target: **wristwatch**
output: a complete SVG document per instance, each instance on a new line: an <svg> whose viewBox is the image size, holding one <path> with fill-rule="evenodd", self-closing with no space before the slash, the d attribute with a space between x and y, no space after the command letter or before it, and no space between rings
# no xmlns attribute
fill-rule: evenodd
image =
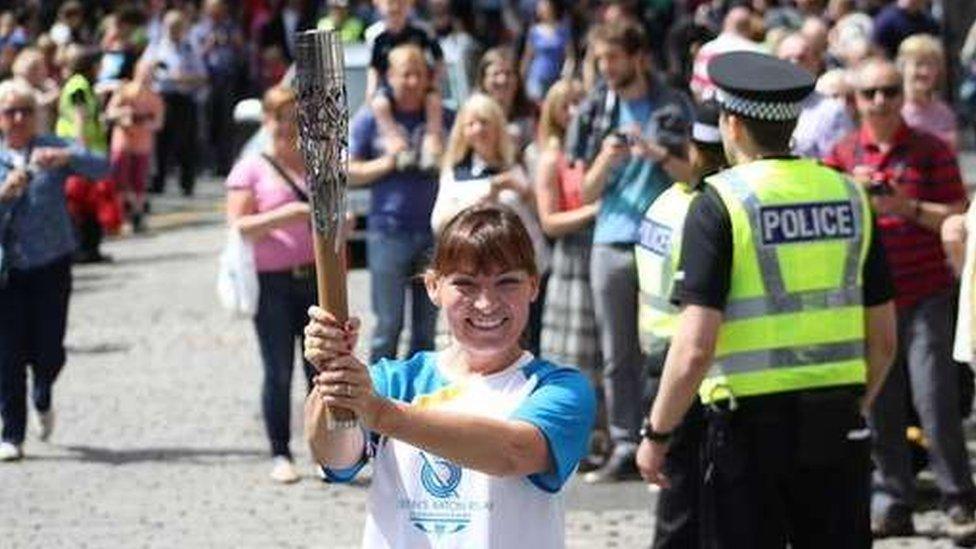
<svg viewBox="0 0 976 549"><path fill-rule="evenodd" d="M661 432L655 431L651 424L649 419L645 419L639 432L640 436L644 439L646 439L652 442L663 443L667 443L673 435L673 431L669 432Z"/></svg>

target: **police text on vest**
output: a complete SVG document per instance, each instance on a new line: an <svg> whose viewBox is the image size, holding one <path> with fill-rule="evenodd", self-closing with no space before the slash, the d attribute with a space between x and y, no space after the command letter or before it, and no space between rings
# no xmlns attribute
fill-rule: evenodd
<svg viewBox="0 0 976 549"><path fill-rule="evenodd" d="M657 222L645 217L642 221L639 232L639 244L653 253L663 257L668 257L672 235L672 229L666 225Z"/></svg>
<svg viewBox="0 0 976 549"><path fill-rule="evenodd" d="M825 203L811 203L775 206L764 206L760 208L760 220L763 245L775 245L820 240L854 238L856 229L855 213L852 204L846 201Z"/></svg>

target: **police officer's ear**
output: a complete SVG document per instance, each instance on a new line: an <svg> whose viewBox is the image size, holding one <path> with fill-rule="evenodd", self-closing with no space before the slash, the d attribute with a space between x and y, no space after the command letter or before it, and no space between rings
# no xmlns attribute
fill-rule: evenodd
<svg viewBox="0 0 976 549"><path fill-rule="evenodd" d="M743 141L745 134L745 129L740 117L734 114L723 111L720 116L720 124L724 131L728 139L735 143L740 143Z"/></svg>

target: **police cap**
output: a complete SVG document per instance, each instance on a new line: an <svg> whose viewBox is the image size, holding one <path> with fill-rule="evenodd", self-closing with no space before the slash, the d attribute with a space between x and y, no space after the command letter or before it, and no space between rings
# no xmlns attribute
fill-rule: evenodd
<svg viewBox="0 0 976 549"><path fill-rule="evenodd" d="M717 99L723 110L750 118L768 121L789 121L799 118L802 101L813 91L816 80L813 75L789 62L766 54L740 51L718 55L711 60L708 66L708 75L718 88Z"/></svg>
<svg viewBox="0 0 976 549"><path fill-rule="evenodd" d="M691 140L697 143L708 145L717 145L722 143L719 127L719 117L720 107L715 101L709 100L695 106L695 120L692 129L692 133Z"/></svg>

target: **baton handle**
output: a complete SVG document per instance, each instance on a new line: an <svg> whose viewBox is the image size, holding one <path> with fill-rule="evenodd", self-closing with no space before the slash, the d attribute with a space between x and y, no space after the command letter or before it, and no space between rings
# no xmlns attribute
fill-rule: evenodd
<svg viewBox="0 0 976 549"><path fill-rule="evenodd" d="M336 236L321 235L318 231L313 231L313 236L315 256L317 289L319 305L331 314L339 323L344 324L348 319L348 308L346 278L345 257L344 251L337 248ZM326 406L326 427L331 430L355 427L358 421L353 411L343 408Z"/></svg>

